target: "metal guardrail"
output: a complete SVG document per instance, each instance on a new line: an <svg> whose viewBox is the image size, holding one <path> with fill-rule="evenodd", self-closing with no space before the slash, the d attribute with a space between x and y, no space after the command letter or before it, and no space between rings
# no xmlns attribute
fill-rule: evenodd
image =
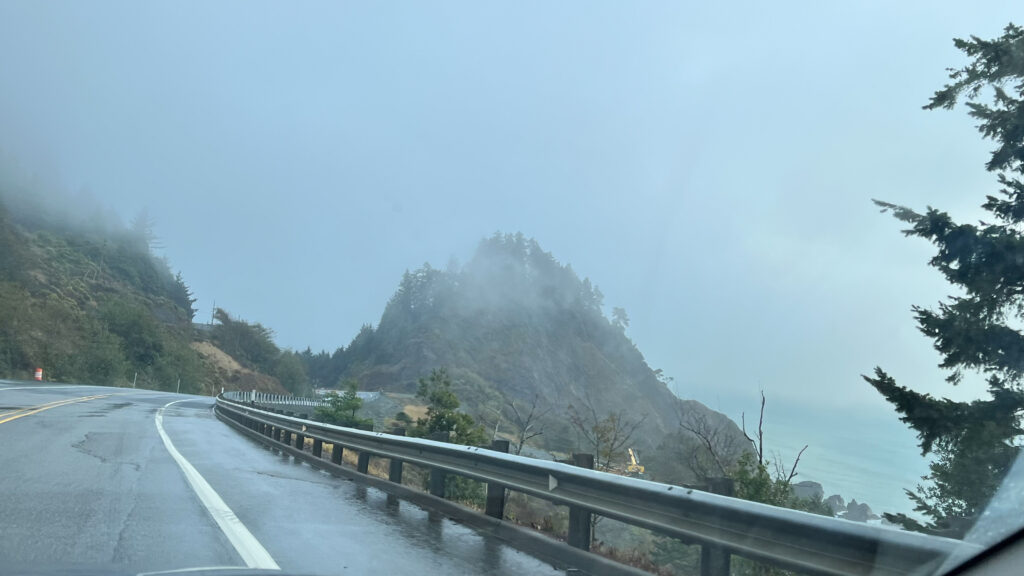
<svg viewBox="0 0 1024 576"><path fill-rule="evenodd" d="M580 468L575 466L495 452L487 449L340 427L270 412L221 395L217 398L216 412L272 440L300 448L308 437L314 440L314 456L320 457L323 443L359 452L359 472L365 472L370 455L392 459L392 481L400 481L401 465L395 480L395 463L407 462L436 471L471 478L503 490L508 489L570 507L570 516L579 511L600 515L708 548L786 568L812 574L889 576L933 573L952 552L962 553L973 545L958 541L843 520L741 500L685 488ZM332 449L332 463L341 464L341 450ZM572 534L574 522L570 522L570 543L581 540ZM585 546L589 546L589 522Z"/></svg>
<svg viewBox="0 0 1024 576"><path fill-rule="evenodd" d="M222 395L226 399L234 401L261 404L273 404L277 405L311 407L314 408L327 406L328 402L323 399L264 393L265 392L251 391L231 391L223 392Z"/></svg>

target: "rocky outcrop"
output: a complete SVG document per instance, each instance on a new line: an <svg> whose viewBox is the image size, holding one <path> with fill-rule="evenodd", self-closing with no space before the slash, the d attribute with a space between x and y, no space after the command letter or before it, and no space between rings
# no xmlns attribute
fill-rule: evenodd
<svg viewBox="0 0 1024 576"><path fill-rule="evenodd" d="M869 505L865 503L858 503L854 498L847 506L845 513L840 515L840 517L848 520L860 522L866 522L869 520L875 520L879 518L879 516L873 513Z"/></svg>
<svg viewBox="0 0 1024 576"><path fill-rule="evenodd" d="M824 491L822 485L819 483L811 481L802 481L791 486L794 495L799 499L818 500L824 498Z"/></svg>
<svg viewBox="0 0 1024 576"><path fill-rule="evenodd" d="M824 503L829 507L833 514L838 515L847 511L847 506L843 497L837 494L833 494L824 500Z"/></svg>
<svg viewBox="0 0 1024 576"><path fill-rule="evenodd" d="M842 496L834 494L823 500L836 517L858 522L866 522L880 519L880 517L872 511L871 507L866 503L859 503L855 498L847 504Z"/></svg>
<svg viewBox="0 0 1024 576"><path fill-rule="evenodd" d="M497 235L482 241L474 257L463 266L453 264L443 271L427 265L404 275L375 328L367 324L346 348L340 348L324 362L325 369L308 369L317 381L332 383L347 379L357 380L361 389L414 395L420 379L441 366L447 369L464 412L480 419L494 418L494 408L509 405L546 407L552 415L543 435L534 439L534 446L548 452L570 452L579 449L578 437L567 418L560 418L571 406L595 420L621 416L623 422L639 422L629 446L644 454L644 461L662 481L692 482L696 472L688 469L693 451L666 459L652 457L669 435L702 449L696 435L680 428L683 420L714 436L727 466L750 447L736 423L694 400L679 400L648 364L622 326L604 316L602 295L589 279L580 279L570 266L561 264L535 241L518 235ZM657 469L660 462L682 462L684 470Z"/></svg>

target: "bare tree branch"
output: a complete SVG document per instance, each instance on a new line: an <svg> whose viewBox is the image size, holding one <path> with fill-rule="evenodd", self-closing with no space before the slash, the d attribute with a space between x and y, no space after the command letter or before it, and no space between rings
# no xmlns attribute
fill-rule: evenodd
<svg viewBox="0 0 1024 576"><path fill-rule="evenodd" d="M789 484L792 479L797 475L796 469L801 457L804 452L808 447L806 444L799 452L786 479L786 484Z"/></svg>
<svg viewBox="0 0 1024 576"><path fill-rule="evenodd" d="M619 411L608 416L605 420L611 427L611 436L607 444L604 466L606 468L610 467L612 460L622 453L632 439L636 431L646 418L644 416L632 421L627 420L623 411Z"/></svg>
<svg viewBox="0 0 1024 576"><path fill-rule="evenodd" d="M761 396L760 415L758 425L757 439L756 440L747 433L745 425L745 413L741 413L741 421L742 425L741 429L744 436L752 445L758 458L758 463L763 466L765 453L764 448L764 437L763 430L764 414L766 399L762 389Z"/></svg>
<svg viewBox="0 0 1024 576"><path fill-rule="evenodd" d="M744 436L751 444L755 452L759 452L758 443L752 438L749 435L746 431L745 424L745 412L741 412L741 429Z"/></svg>
<svg viewBox="0 0 1024 576"><path fill-rule="evenodd" d="M764 449L763 430L764 412L766 401L763 389L761 392L761 402L758 428L759 454L759 463L763 464Z"/></svg>
<svg viewBox="0 0 1024 576"><path fill-rule="evenodd" d="M538 395L534 395L529 411L524 417L516 405L515 401L509 401L508 404L512 411L514 420L513 423L516 427L518 431L518 442L515 448L515 454L520 455L524 445L531 439L543 435L544 432L542 419L551 411L550 407L539 412L537 412Z"/></svg>
<svg viewBox="0 0 1024 576"><path fill-rule="evenodd" d="M610 468L612 462L622 456L622 450L631 440L636 431L646 418L642 416L634 420L629 419L622 410L599 417L588 393L583 399L586 411L582 413L575 405L570 404L567 409L567 417L579 436L585 440L589 449L593 450L596 468L606 470Z"/></svg>
<svg viewBox="0 0 1024 576"><path fill-rule="evenodd" d="M690 414L686 421L681 420L679 424L681 428L690 432L696 436L704 445L715 465L719 474L726 475L726 466L723 464L719 454L719 448L717 440L719 430L712 430L705 415L701 414ZM695 459L692 455L691 460Z"/></svg>
<svg viewBox="0 0 1024 576"><path fill-rule="evenodd" d="M497 437L502 417L503 416L501 408L496 408L488 407L491 411L495 413L496 418L494 427L492 435L492 443Z"/></svg>

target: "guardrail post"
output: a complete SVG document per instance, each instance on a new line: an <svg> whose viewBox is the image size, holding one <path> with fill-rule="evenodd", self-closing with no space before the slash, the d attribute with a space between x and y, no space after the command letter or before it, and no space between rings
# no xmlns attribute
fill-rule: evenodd
<svg viewBox="0 0 1024 576"><path fill-rule="evenodd" d="M313 455L318 458L322 458L322 448L323 442L319 439L314 439L313 446Z"/></svg>
<svg viewBox="0 0 1024 576"><path fill-rule="evenodd" d="M333 443L332 445L331 462L338 465L342 464L343 453L344 449L343 446L337 443Z"/></svg>
<svg viewBox="0 0 1024 576"><path fill-rule="evenodd" d="M364 474L368 474L368 469L370 458L370 454L367 452L361 452L358 454L357 469L358 472Z"/></svg>
<svg viewBox="0 0 1024 576"><path fill-rule="evenodd" d="M391 458L389 464L389 481L394 483L401 484L403 469L403 463L400 459ZM406 436L406 429L398 427L392 430L392 435L402 436Z"/></svg>
<svg viewBox="0 0 1024 576"><path fill-rule="evenodd" d="M282 441L282 430L279 426L275 426L273 430L273 440L280 442Z"/></svg>
<svg viewBox="0 0 1024 576"><path fill-rule="evenodd" d="M429 493L434 496L441 498L445 498L445 474L442 470L436 469L431 469L429 477Z"/></svg>
<svg viewBox="0 0 1024 576"><path fill-rule="evenodd" d="M487 484L487 492L486 499L485 514L500 520L504 518L505 499L506 491L503 485L491 482ZM498 452L508 453L510 444L508 440L492 440L491 449Z"/></svg>
<svg viewBox="0 0 1024 576"><path fill-rule="evenodd" d="M592 539L592 515L589 510L579 507L569 506L568 545L589 552ZM573 453L573 465L592 470L594 467L594 456L590 454L581 454Z"/></svg>
<svg viewBox="0 0 1024 576"><path fill-rule="evenodd" d="M305 440L305 436L300 433L295 433L295 440L294 447L300 451L304 450Z"/></svg>
<svg viewBox="0 0 1024 576"><path fill-rule="evenodd" d="M701 551L700 572L701 576L729 576L731 568L731 557L729 552L717 546L703 545ZM734 492L734 482L732 478L708 478L708 492L728 496L732 496Z"/></svg>
<svg viewBox="0 0 1024 576"><path fill-rule="evenodd" d="M446 475L444 471L437 469L431 469L429 475L429 493L434 496L441 498L445 498L445 479ZM449 442L450 438L450 433L446 431L442 431L433 433L427 436L428 439L441 442Z"/></svg>

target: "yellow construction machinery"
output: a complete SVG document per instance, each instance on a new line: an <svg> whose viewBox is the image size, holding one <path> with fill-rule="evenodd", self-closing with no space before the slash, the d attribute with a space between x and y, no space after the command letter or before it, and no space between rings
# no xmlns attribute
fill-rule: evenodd
<svg viewBox="0 0 1024 576"><path fill-rule="evenodd" d="M626 471L628 476L639 476L644 474L645 469L640 463L633 448L628 448L629 462Z"/></svg>

